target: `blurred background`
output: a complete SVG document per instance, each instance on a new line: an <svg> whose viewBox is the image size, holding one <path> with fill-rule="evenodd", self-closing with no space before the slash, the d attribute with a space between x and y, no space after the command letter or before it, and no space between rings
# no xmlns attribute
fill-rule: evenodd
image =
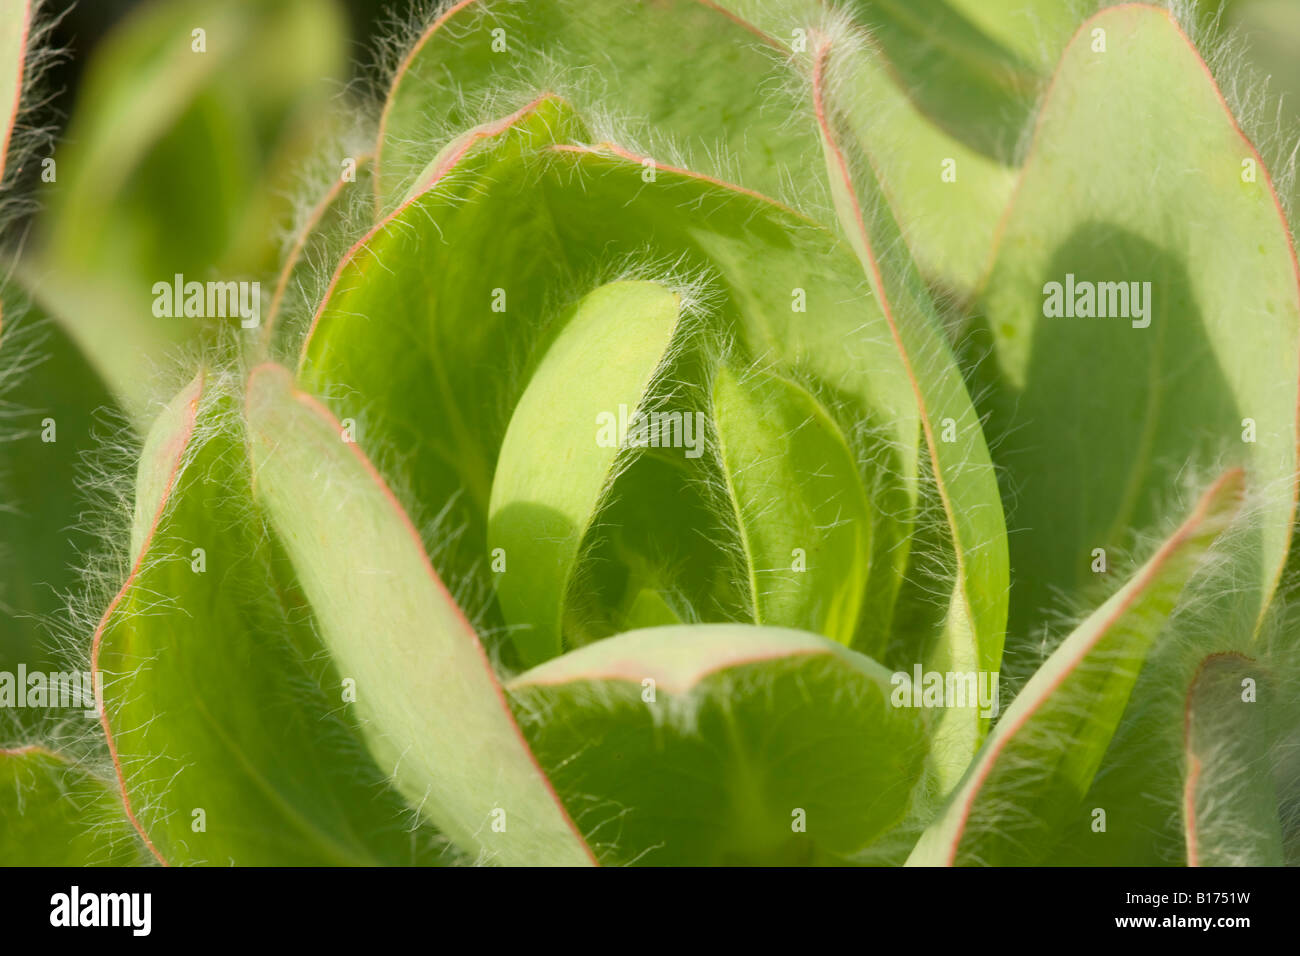
<svg viewBox="0 0 1300 956"><path fill-rule="evenodd" d="M53 37L55 46L68 51L69 55L56 71L54 86L62 88L60 107L66 112L69 108L88 55L117 22L134 8L168 0L46 0L45 9L51 14L61 18ZM377 28L395 18L404 22L412 10L429 6L422 0L321 0L322 4L328 4L344 9L349 20L353 60L363 64L370 61L370 42Z"/></svg>

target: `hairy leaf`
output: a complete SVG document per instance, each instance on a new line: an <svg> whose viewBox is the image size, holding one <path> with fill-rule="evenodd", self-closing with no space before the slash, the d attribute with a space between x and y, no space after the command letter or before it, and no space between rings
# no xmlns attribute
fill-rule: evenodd
<svg viewBox="0 0 1300 956"><path fill-rule="evenodd" d="M0 182L3 182L14 123L17 118L21 101L28 36L31 24L31 0L6 0L0 19Z"/></svg>
<svg viewBox="0 0 1300 956"><path fill-rule="evenodd" d="M264 355L282 361L293 361L301 350L315 310L327 287L328 277L363 229L356 224L359 209L369 210L369 203L360 201L360 194L368 195L372 187L373 159L367 155L348 159L352 165L341 170L298 223L292 242L284 258L266 309L260 335Z"/></svg>
<svg viewBox="0 0 1300 956"><path fill-rule="evenodd" d="M1281 866L1283 859L1279 807L1272 776L1270 711L1274 709L1268 698L1274 688L1259 664L1236 653L1210 656L1203 663L1187 695L1185 725L1185 751L1186 761L1183 815L1188 866Z"/></svg>
<svg viewBox="0 0 1300 956"><path fill-rule="evenodd" d="M1020 125L1027 120L1036 94L1039 77L1031 59L986 33L951 0L848 0L846 7L862 23L870 26L871 34L900 76L900 83L918 103L924 112L949 132L993 158L1001 158L1011 153ZM1032 20L1034 6L1047 7L1041 3L1020 6L1022 22Z"/></svg>
<svg viewBox="0 0 1300 956"><path fill-rule="evenodd" d="M94 429L97 412L113 403L103 384L66 334L34 309L25 309L12 284L3 297L8 321L0 330L0 425L0 669L12 670L21 661L34 670L59 661L52 635L64 623L63 612L68 595L79 588L79 558L96 543L81 521L85 502L77 480L83 457L97 447Z"/></svg>
<svg viewBox="0 0 1300 956"><path fill-rule="evenodd" d="M1057 649L1019 693L1003 715L940 816L923 835L908 862L914 865L1036 865L1065 830L1086 831L1092 822L1081 803L1121 717L1147 653L1176 604L1186 582L1238 510L1245 482L1240 469L1227 472L1205 493L1190 516L1133 578L1092 614Z"/></svg>
<svg viewBox="0 0 1300 956"><path fill-rule="evenodd" d="M311 398L294 390L287 370L266 364L253 370L247 402L255 487L297 573L340 674L353 681L367 742L380 766L391 773L399 790L460 847L477 852L482 860L507 864L581 865L592 858L523 741L478 638L429 563L417 534L388 488L356 446L347 444L341 425Z"/></svg>
<svg viewBox="0 0 1300 956"><path fill-rule="evenodd" d="M890 706L891 674L882 666L825 638L797 631L739 625L704 625L639 630L594 643L529 671L509 684L510 696L531 746L590 844L603 863L655 865L745 865L844 862L902 819L921 771L926 745L921 713Z"/></svg>
<svg viewBox="0 0 1300 956"><path fill-rule="evenodd" d="M443 515L442 527L458 536L443 541L438 565L451 580L482 559L494 466L510 413L522 392L521 379L530 349L545 327L554 296L557 267L554 234L546 207L521 199L516 185L531 157L554 136L577 130L571 111L558 99L546 96L506 119L475 131L425 179L426 189L374 228L341 262L302 351L299 379L308 390L323 396L338 417L358 423L357 440L391 480L423 508L419 522ZM398 350L378 347L388 337L404 343Z"/></svg>
<svg viewBox="0 0 1300 956"><path fill-rule="evenodd" d="M552 136L578 130L555 98L545 98L515 116L486 128L475 150L447 158L434 185L382 224L343 266L304 351L300 380L343 417L359 421L359 441L427 515L448 514L434 557L443 573L484 576L483 545L488 485L507 420L540 347L550 341L551 302L573 301L604 277L628 276L697 287L718 337L732 341L738 361L798 375L834 398L836 421L852 436L860 467L880 505L873 516L873 569L858 647L883 648L901 574L908 560L907 535L914 512L917 428L914 394L884 321L863 288L859 268L829 233L767 198L675 168L652 166L622 148L545 147ZM696 528L684 521L670 531L672 563L691 563L701 547ZM368 347L379 321L423 343L394 356ZM458 325L467 314L480 317L467 329Z"/></svg>
<svg viewBox="0 0 1300 956"><path fill-rule="evenodd" d="M57 866L129 866L145 864L149 857L124 814L116 790L103 780L59 754L39 746L26 746L8 750L0 749L0 818L5 822L0 831L0 858L6 866L38 867Z"/></svg>
<svg viewBox="0 0 1300 956"><path fill-rule="evenodd" d="M94 641L94 667L103 683L103 722L130 814L154 854L166 863L225 865L396 865L439 860L433 834L408 819L409 813L361 747L356 721L344 708L350 690L322 653L309 610L289 567L250 506L248 468L241 440L227 428L234 402L201 375L164 410L146 444L137 482L132 573L105 615Z"/></svg>
<svg viewBox="0 0 1300 956"><path fill-rule="evenodd" d="M738 377L723 366L717 374L713 393L720 463L736 516L754 623L816 632L848 645L856 635L871 562L871 510L853 455L835 422L811 394L786 379L760 372Z"/></svg>
<svg viewBox="0 0 1300 956"><path fill-rule="evenodd" d="M918 461L916 397L877 301L865 287L849 252L826 231L773 201L684 170L659 167L648 185L640 158L617 147L560 150L544 184L563 248L578 268L593 269L614 255L694 267L708 277L709 305L720 323L719 334L731 343L733 363L801 379L833 400L836 421L855 441L854 453L877 506L873 514L872 576L856 646L871 653L884 647L900 579L909 557L907 543L915 517Z"/></svg>
<svg viewBox="0 0 1300 956"><path fill-rule="evenodd" d="M688 0L586 2L581 0L470 0L454 4L427 30L398 71L384 111L379 154L379 196L389 207L404 193L425 163L454 133L484 121L484 113L501 112L503 96L535 95L530 91L553 90L568 99L593 125L622 127L620 132L676 155L681 151L709 163L714 156L740 168L742 184L776 196L788 171L806 168L810 133L789 126L791 94L786 91L778 49L771 41L710 3Z"/></svg>
<svg viewBox="0 0 1300 956"><path fill-rule="evenodd" d="M927 669L998 671L1006 624L1008 565L1005 521L983 430L944 339L934 306L907 251L869 159L860 142L851 135L845 113L829 95L834 58L839 48L831 37L821 37L813 56L813 89L827 165L840 223L877 297L912 388L920 420L928 468L943 515L951 557L952 596L941 636L925 650ZM936 732L938 753L951 755L943 774L945 785L977 744L988 723L974 707L950 712Z"/></svg>
<svg viewBox="0 0 1300 956"><path fill-rule="evenodd" d="M1014 170L1009 164L1027 91L1033 89L1035 80L1024 72L1033 54L1007 44L1007 38L975 24L977 11L926 0L926 12L909 13L910 4L890 1L887 16L870 0L838 5L833 15L822 0L721 0L720 5L762 28L787 53L793 74L802 86L810 86L820 50L829 40L835 48L835 79L828 94L842 115L843 132L868 157L922 274L943 287L968 295L984 270L996 225L1014 185ZM991 59L961 62L950 54L972 40L992 54ZM992 101L983 107L979 88L1000 90L994 97L1019 100L1007 115ZM797 104L809 130L816 130L816 101ZM1015 18L1002 11L989 18L996 23L1012 18L1018 27L1026 26L1023 5L1018 2ZM931 31L923 38L915 32L918 13ZM880 27L888 20L894 24L882 49ZM804 175L822 177L821 163L809 165ZM907 78L900 73L898 62L906 62ZM1044 26L1044 37L1060 28ZM806 158L819 155L810 144Z"/></svg>

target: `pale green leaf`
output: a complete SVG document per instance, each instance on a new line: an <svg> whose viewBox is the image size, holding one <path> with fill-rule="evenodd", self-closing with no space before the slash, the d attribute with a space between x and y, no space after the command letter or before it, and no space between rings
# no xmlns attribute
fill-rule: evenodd
<svg viewBox="0 0 1300 956"><path fill-rule="evenodd" d="M1088 22L1065 52L1046 103L982 298L1003 390L991 405L1000 461L1014 490L1016 530L1011 539L1015 578L1010 632L1030 646L1039 642L1041 616L1064 599L1072 605L1091 599L1097 550L1129 547L1132 532L1157 525L1171 489L1188 469L1243 465L1248 469L1260 519L1256 548L1242 548L1243 579L1253 579L1257 613L1271 596L1287 552L1294 513L1300 340L1300 293L1289 233L1259 156L1237 127L1200 55L1165 9L1132 4L1106 10ZM1104 32L1105 52L1099 52L1096 31Z"/></svg>
<svg viewBox="0 0 1300 956"><path fill-rule="evenodd" d="M487 861L514 864L582 865L592 857L522 739L482 645L433 569L409 520L378 474L323 406L294 389L288 371L268 364L255 369L249 384L247 410L256 492L286 550L340 674L355 682L357 707L371 752L411 803L461 847Z"/></svg>
<svg viewBox="0 0 1300 956"><path fill-rule="evenodd" d="M654 282L620 282L601 287L581 300L543 356L514 412L502 444L493 480L488 529L489 548L502 551L508 569L498 576L497 594L524 664L537 664L561 652L564 601L579 553L580 544L597 513L622 448L638 440L636 416L650 414L647 399L657 371L664 367L680 316L680 296ZM627 434L620 434L622 417L633 422Z"/></svg>
<svg viewBox="0 0 1300 956"><path fill-rule="evenodd" d="M890 334L915 395L929 472L947 530L945 546L952 552L952 601L940 639L925 650L930 669L943 662L969 661L984 673L998 671L1005 633L1008 573L1006 530L998 488L983 430L944 338L933 303L901 238L898 225L886 202L868 153L853 135L844 108L829 94L840 48L832 38L822 38L813 56L813 90L829 176L841 225L879 301ZM987 724L970 708L964 737L974 744Z"/></svg>

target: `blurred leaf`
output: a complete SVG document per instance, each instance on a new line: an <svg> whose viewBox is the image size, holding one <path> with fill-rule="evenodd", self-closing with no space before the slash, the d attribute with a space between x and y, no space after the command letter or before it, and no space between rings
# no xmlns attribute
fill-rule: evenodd
<svg viewBox="0 0 1300 956"><path fill-rule="evenodd" d="M57 156L57 184L46 188L38 248L21 272L39 301L62 322L135 418L146 415L153 368L180 345L212 334L227 319L155 316L153 284L184 274L186 281L253 279L274 267L276 226L289 210L277 193L290 187L284 165L294 165L310 142L303 134L307 113L319 129L331 86L340 83L344 52L341 16L331 0L177 0L141 6L97 49L88 66L76 110Z"/></svg>
<svg viewBox="0 0 1300 956"><path fill-rule="evenodd" d="M4 183L4 177L13 127L18 115L21 100L27 44L32 15L31 0L4 0L0 13L0 183Z"/></svg>
<svg viewBox="0 0 1300 956"><path fill-rule="evenodd" d="M1130 581L1092 614L1054 652L1006 709L943 812L920 839L908 862L912 865L1040 865L1060 834L1072 828L1083 833L1090 825L1081 804L1122 716L1145 657L1177 603L1184 585L1239 509L1245 483L1240 469L1226 473L1207 491L1189 517Z"/></svg>
<svg viewBox="0 0 1300 956"><path fill-rule="evenodd" d="M943 2L949 9L949 15L962 19L964 28L978 31L983 37L975 42L990 42L1005 55L1013 56L1023 63L1043 74L1050 73L1064 47L1079 25L1081 13L1088 10L1090 0L985 0L929 0L930 3Z"/></svg>
<svg viewBox="0 0 1300 956"><path fill-rule="evenodd" d="M927 743L919 711L891 707L891 675L882 665L824 638L797 631L741 625L701 625L635 631L592 644L535 668L509 683L510 696L534 753L602 863L656 865L747 865L845 862L902 819L921 769Z"/></svg>
<svg viewBox="0 0 1300 956"><path fill-rule="evenodd" d="M356 723L344 706L349 691L322 651L305 601L288 565L251 509L244 443L224 426L235 411L233 400L200 374L163 412L147 440L137 480L132 573L105 615L95 639L94 664L103 681L105 731L135 819L158 857L171 864L252 865L356 865L428 863L439 860L435 834L405 818L411 814L361 747Z"/></svg>
<svg viewBox="0 0 1300 956"><path fill-rule="evenodd" d="M8 750L0 749L0 858L6 867L31 867L132 866L147 863L148 855L124 814L117 790L61 755L37 745Z"/></svg>
<svg viewBox="0 0 1300 956"><path fill-rule="evenodd" d="M97 412L113 405L101 381L63 331L34 310L25 310L12 285L4 297L8 321L0 333L0 479L0 669L12 670L20 661L35 669L62 661L51 633L61 625L66 596L80 588L82 557L98 543L84 525L83 514L86 504L78 479L84 456L99 446L93 433Z"/></svg>
<svg viewBox="0 0 1300 956"><path fill-rule="evenodd" d="M479 640L429 563L419 539L393 495L359 449L346 443L340 424L310 397L294 390L287 370L266 364L253 370L247 405L255 487L288 554L340 673L355 682L357 706L368 744L380 766L391 773L398 789L461 848L477 852L482 860L511 864L582 865L592 857L524 743Z"/></svg>

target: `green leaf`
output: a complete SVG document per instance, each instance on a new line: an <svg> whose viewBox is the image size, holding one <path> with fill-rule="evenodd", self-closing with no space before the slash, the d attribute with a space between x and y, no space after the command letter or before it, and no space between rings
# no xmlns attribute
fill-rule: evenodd
<svg viewBox="0 0 1300 956"><path fill-rule="evenodd" d="M873 652L884 648L901 577L906 569L917 500L917 411L915 393L878 301L863 285L860 270L847 249L828 232L772 200L684 170L658 166L653 184L643 181L643 158L614 147L558 149L544 181L547 205L553 211L561 245L580 275L620 257L693 267L708 276L709 307L718 319L718 334L731 343L736 367L754 366L808 383L820 394L835 399L827 404L844 434L853 434L863 479L876 505L873 513L871 581L856 647Z"/></svg>
<svg viewBox="0 0 1300 956"><path fill-rule="evenodd" d="M842 113L845 137L852 137L879 177L879 201L887 202L922 275L941 289L969 297L983 275L1000 218L1015 186L1015 168L989 156L953 137L918 111L886 64L849 46L836 52L839 73L834 98Z"/></svg>
<svg viewBox="0 0 1300 956"><path fill-rule="evenodd" d="M638 448L618 467L601 509L584 542L581 560L566 602L565 642L570 648L641 627L704 621L749 621L749 600L738 566L735 520L720 483L706 416L703 390L680 388L683 382L700 382L707 373L679 359L666 372L662 381L673 386L672 410L681 410L684 429L689 416L695 416L690 444L701 456L693 459L681 448Z"/></svg>
<svg viewBox="0 0 1300 956"><path fill-rule="evenodd" d="M90 64L64 150L58 155L58 189L51 195L50 251L105 265L128 264L164 270L217 264L227 252L248 257L248 250L229 250L223 245L239 231L236 223L275 146L303 100L319 105L330 77L338 73L343 53L340 16L336 5L308 0L253 0L232 4L201 0L178 0L138 10L100 46ZM161 227L191 225L189 233ZM294 57L283 56L286 42L292 45Z"/></svg>
<svg viewBox="0 0 1300 956"><path fill-rule="evenodd" d="M355 717L346 709L347 687L324 655L307 606L287 563L250 504L251 491L243 442L230 423L238 411L232 396L201 374L164 410L146 442L137 480L132 572L95 633L93 662L103 685L103 724L132 817L155 855L167 863L226 865L390 865L438 861L434 833L411 824L409 811L362 749Z"/></svg>
<svg viewBox="0 0 1300 956"><path fill-rule="evenodd" d="M833 44L836 78L827 94L841 115L844 135L853 139L880 179L881 194L891 206L921 273L943 288L968 295L984 272L998 222L1016 180L1010 159L1025 109L1023 100L1006 115L978 106L970 112L970 89L1002 87L1001 98L1020 97L1028 81L1023 69L1061 28L1046 22L1041 31L1025 29L1031 21L1019 0L1015 13L986 11L980 2L942 5L926 0L926 34L916 34L916 16L891 0L888 17L866 0L840 6L830 18L822 0L722 0L720 5L764 29L783 49L804 88L810 86L819 50L828 39ZM993 52L995 61L1021 62L1011 72L985 62L960 63L946 50L963 47L965 38L937 28L936 9L943 24ZM1004 31L995 35L988 22L1012 21L1017 42L1027 43L1029 50L1014 46ZM815 132L815 103L799 103L797 110L807 115L808 129ZM883 50L879 42L882 34L872 29L888 19L895 22ZM803 175L820 179L824 174L820 163L810 164ZM906 61L912 83L906 82L895 62ZM807 145L807 159L819 155L815 140ZM1044 21L1060 18L1060 5L1049 3L1057 10ZM978 127L968 123L974 114L983 117Z"/></svg>
<svg viewBox="0 0 1300 956"><path fill-rule="evenodd" d="M646 589L641 589L634 597L625 618L631 624L631 629L677 625L682 623L680 617L659 592Z"/></svg>
<svg viewBox="0 0 1300 956"><path fill-rule="evenodd" d="M1271 683L1257 662L1236 653L1206 657L1187 695L1185 726L1186 772L1183 813L1187 860L1189 866L1279 866L1284 864L1278 801L1272 776L1271 730L1269 723Z"/></svg>
<svg viewBox="0 0 1300 956"><path fill-rule="evenodd" d="M446 510L445 526L464 530L457 539L443 542L438 565L451 581L483 556L493 468L508 418L522 391L521 373L556 293L556 240L547 209L520 196L517 184L532 155L556 136L579 131L571 112L560 100L546 96L500 122L480 129L427 180L429 189L374 228L341 262L304 345L299 376L307 390L325 397L338 418L358 421L358 441L391 481L427 510L414 517L419 525Z"/></svg>
<svg viewBox="0 0 1300 956"><path fill-rule="evenodd" d="M855 459L837 425L812 395L791 381L759 371L737 376L724 367L718 370L714 387L714 404L720 460L739 531L754 623L813 631L849 646L856 635L870 567L872 515Z"/></svg>
<svg viewBox="0 0 1300 956"><path fill-rule="evenodd" d="M0 751L0 857L6 866L25 867L72 866L131 866L146 863L148 855L124 814L117 791L103 780L59 754L39 746L27 746Z"/></svg>
<svg viewBox="0 0 1300 956"><path fill-rule="evenodd" d="M673 0L651 4L622 0L593 5L576 0L534 0L525 7L513 0L472 0L454 5L427 31L396 75L381 133L381 206L394 203L426 160L457 131L482 120L482 112L499 110L502 91L553 89L572 101L585 117L614 116L622 128L609 138L648 143L645 151L724 179L779 197L795 191L803 208L819 210L826 206L813 107L806 96L808 47L827 28L844 40L844 58L854 61L842 87L852 108L852 123L878 170L924 274L965 293L974 287L985 265L997 222L1015 180L1009 159L1043 78L1043 50L1058 50L1073 25L1073 14L1044 1L991 15L930 0L916 13L900 2L860 3L857 23L841 4L833 18L819 0ZM886 55L866 52L866 27L885 39ZM1017 42L989 29L989 21L1004 28L1012 23ZM945 177L948 162L954 163L955 182Z"/></svg>
<svg viewBox="0 0 1300 956"><path fill-rule="evenodd" d="M1241 470L1228 471L1205 493L1190 516L1128 583L1095 611L1057 648L1006 710L939 818L924 833L908 862L914 865L1040 865L1053 842L1070 830L1085 832L1092 822L1081 804L1122 716L1145 657L1177 603L1184 586L1238 510L1245 482Z"/></svg>
<svg viewBox="0 0 1300 956"><path fill-rule="evenodd" d="M947 532L944 547L950 550L953 570L951 599L941 636L926 649L926 670L998 671L1005 633L1008 571L1006 529L997 484L982 428L944 338L935 308L903 241L871 163L838 105L827 93L835 78L831 70L840 49L831 38L821 37L813 57L813 96L836 208L843 229L875 293L914 394L926 452L927 477L932 480ZM975 707L967 707L963 716L947 716L937 732L936 751L953 755L943 775L947 784L965 754L972 753L987 724Z"/></svg>
<svg viewBox="0 0 1300 956"><path fill-rule="evenodd" d="M953 15L962 18L968 26L981 34L1001 52L1013 55L1042 74L1049 73L1059 57L1061 51L1079 25L1079 5L1055 0L935 0L947 4Z"/></svg>
<svg viewBox="0 0 1300 956"><path fill-rule="evenodd" d="M1240 568L1236 548L1250 538L1238 527L1216 556L1187 588L1182 603L1147 658L1123 716L1085 799L1085 806L1107 811L1103 834L1084 826L1065 832L1052 852L1053 863L1068 866L1180 866L1188 861L1183 821L1189 756L1186 726L1189 701L1206 659L1219 654L1236 654L1256 661L1259 707L1267 713L1279 743L1295 735L1284 730L1290 700L1300 698L1284 689L1296 670L1290 645L1294 628L1285 620L1269 625L1266 634L1256 635L1256 612L1249 589L1238 588ZM1276 769L1279 795L1288 792L1285 747L1270 764ZM1275 609L1284 616L1287 606L1277 602Z"/></svg>
<svg viewBox="0 0 1300 956"><path fill-rule="evenodd" d="M732 624L651 628L599 641L535 668L509 683L510 695L532 749L603 864L737 865L845 862L902 820L922 767L927 742L920 711L891 707L891 674L882 666L825 638L797 631Z"/></svg>
<svg viewBox="0 0 1300 956"><path fill-rule="evenodd" d="M498 596L522 660L530 666L561 653L564 600L579 554L579 547L606 494L623 444L637 441L635 420L627 435L620 434L620 410L629 418L652 411L647 402L656 375L665 365L680 316L680 296L653 282L621 282L603 286L582 299L540 362L513 414L500 451L492 487L488 534L489 547L503 551L508 569L498 577Z"/></svg>
<svg viewBox="0 0 1300 956"><path fill-rule="evenodd" d="M1254 76L1267 76L1270 98L1282 104L1279 118L1293 129L1297 121L1297 96L1300 92L1300 60L1295 54L1300 38L1300 8L1286 0L1230 0L1224 10L1224 26L1235 37L1241 37L1244 41L1242 52ZM1300 182L1291 176L1290 197L1283 197L1289 210L1300 209Z"/></svg>
<svg viewBox="0 0 1300 956"><path fill-rule="evenodd" d="M742 184L776 196L783 187L785 174L807 169L812 136L787 122L796 96L785 90L785 69L771 40L709 3L692 0L661 0L655 3L615 0L596 4L580 0L471 0L453 5L425 33L399 69L385 107L379 143L379 194L382 207L390 207L407 191L420 169L453 135L484 120L483 111L498 112L502 93L550 89L566 97L585 118L616 117L630 137L650 140L668 156L687 153L706 163L725 156L740 168Z"/></svg>
<svg viewBox="0 0 1300 956"><path fill-rule="evenodd" d="M1065 52L1039 124L982 298L1004 390L989 410L1016 505L1011 564L1021 571L1014 583L1010 632L1027 645L1037 645L1042 614L1063 599L1072 606L1089 601L1095 549L1127 548L1130 533L1157 525L1170 489L1188 469L1244 464L1260 497L1258 542L1241 577L1253 581L1258 610L1266 604L1285 560L1294 515L1300 339L1300 292L1288 229L1258 155L1237 127L1199 54L1164 9L1125 4L1091 19ZM1085 305L1099 283L1092 310L1104 299L1110 318L1049 315L1058 305ZM1106 53L1094 51L1094 32L1105 31Z"/></svg>
<svg viewBox="0 0 1300 956"><path fill-rule="evenodd" d="M845 434L853 434L864 478L879 506L873 515L871 591L862 620L870 624L855 644L865 650L884 648L896 593L908 559L908 541L916 503L917 429L914 393L883 319L863 286L859 266L830 233L768 198L672 167L656 166L648 183L644 159L619 148L548 147L557 136L582 133L557 99L548 97L487 129L474 150L439 164L438 183L380 225L343 265L304 350L299 380L343 418L358 421L358 440L394 485L406 489L421 518L442 514L455 533L428 542L443 577L491 582L483 560L489 483L508 417L547 337L554 302L574 301L603 277L626 275L701 288L710 317L710 332L734 342L738 364L757 364L810 383L834 399L832 411ZM668 565L697 567L707 549L696 524L675 519L662 537ZM415 347L376 349L372 339L380 322ZM628 606L642 587L664 590L663 582L640 578L625 597ZM496 290L507 305L493 312Z"/></svg>
<svg viewBox="0 0 1300 956"><path fill-rule="evenodd" d="M584 864L592 857L525 745L480 642L432 568L418 536L390 490L355 445L347 444L342 427L314 399L294 390L288 371L268 364L255 369L249 384L247 407L255 487L288 554L340 673L355 681L357 704L369 746L380 766L391 772L398 789L462 849L505 864Z"/></svg>

